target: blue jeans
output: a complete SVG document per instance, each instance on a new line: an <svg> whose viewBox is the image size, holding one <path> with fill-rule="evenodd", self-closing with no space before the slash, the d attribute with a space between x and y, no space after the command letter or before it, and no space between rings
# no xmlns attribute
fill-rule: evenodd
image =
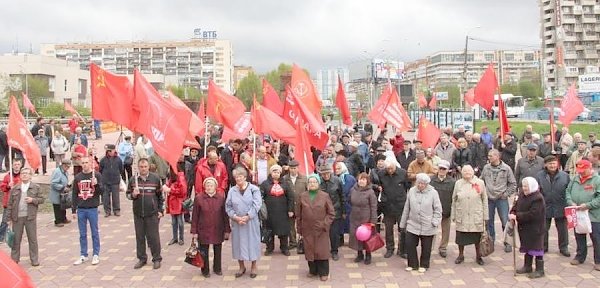
<svg viewBox="0 0 600 288"><path fill-rule="evenodd" d="M594 254L594 264L600 264L600 222L591 222L592 226L592 233L589 234L592 241ZM576 243L576 254L575 259L582 263L584 262L587 256L588 249L587 244L587 238L586 234L581 234L575 233Z"/></svg>
<svg viewBox="0 0 600 288"><path fill-rule="evenodd" d="M0 242L4 241L7 232L8 226L7 219L8 217L6 208L4 208L0 225Z"/></svg>
<svg viewBox="0 0 600 288"><path fill-rule="evenodd" d="M181 214L177 215L171 215L172 222L172 226L173 240L178 240L183 241L184 237L183 238L184 232L184 225L183 216L184 215Z"/></svg>
<svg viewBox="0 0 600 288"><path fill-rule="evenodd" d="M504 231L508 218L509 206L508 199L500 199L492 200L488 199L488 203L489 219L487 228L490 235L495 242L495 229L494 222L496 209L498 212L498 214L501 221L502 231Z"/></svg>
<svg viewBox="0 0 600 288"><path fill-rule="evenodd" d="M98 227L98 208L77 208L78 226L80 234L80 255L87 257L88 255L87 223L89 220L92 237L93 247L93 255L99 255L100 249L100 241Z"/></svg>

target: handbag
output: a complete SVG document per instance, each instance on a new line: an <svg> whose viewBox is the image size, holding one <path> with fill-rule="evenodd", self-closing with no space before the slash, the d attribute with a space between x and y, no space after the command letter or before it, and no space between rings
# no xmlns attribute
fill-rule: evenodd
<svg viewBox="0 0 600 288"><path fill-rule="evenodd" d="M268 245L272 241L274 241L273 232L273 231L271 228L267 227L266 223L263 222L265 221L261 221L261 228L260 226L261 232L261 242Z"/></svg>
<svg viewBox="0 0 600 288"><path fill-rule="evenodd" d="M13 230L9 228L7 231L6 238L7 241L6 242L8 246L8 247L12 249L14 245L14 232Z"/></svg>
<svg viewBox="0 0 600 288"><path fill-rule="evenodd" d="M70 187L66 187L60 194L59 196L60 198L60 206L61 210L66 210L70 208L72 208L72 196L71 189Z"/></svg>
<svg viewBox="0 0 600 288"><path fill-rule="evenodd" d="M129 155L126 155L123 162L125 166L126 165L132 165L133 163L133 157Z"/></svg>
<svg viewBox="0 0 600 288"><path fill-rule="evenodd" d="M182 202L182 208L187 211L192 211L193 207L193 203L194 201L190 198L188 198Z"/></svg>
<svg viewBox="0 0 600 288"><path fill-rule="evenodd" d="M305 254L304 247L304 243L303 238L301 238L298 240L297 249L297 254Z"/></svg>
<svg viewBox="0 0 600 288"><path fill-rule="evenodd" d="M385 246L385 242L383 238L380 234L380 233L375 232L367 241L364 242L365 250L368 252L373 252Z"/></svg>
<svg viewBox="0 0 600 288"><path fill-rule="evenodd" d="M490 255L494 252L494 242L492 238L490 236L488 232L485 228L485 222L484 225L484 230L481 236L480 241L480 252L482 257L486 257Z"/></svg>
<svg viewBox="0 0 600 288"><path fill-rule="evenodd" d="M204 266L204 260L201 252L197 247L196 239L193 239L190 247L186 250L185 254L186 256L184 262L196 267L201 268L205 267Z"/></svg>

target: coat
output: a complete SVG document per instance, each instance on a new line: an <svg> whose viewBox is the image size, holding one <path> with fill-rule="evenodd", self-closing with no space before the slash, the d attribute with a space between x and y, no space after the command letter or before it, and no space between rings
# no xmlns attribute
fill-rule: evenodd
<svg viewBox="0 0 600 288"><path fill-rule="evenodd" d="M289 216L288 212L294 212L294 199L292 190L285 181L278 181L279 183L280 189L273 189L275 185L275 181L269 176L267 180L263 181L259 187L262 195L263 205L266 205L268 215L266 222L267 227L271 228L274 235L282 236L286 236L290 234Z"/></svg>
<svg viewBox="0 0 600 288"><path fill-rule="evenodd" d="M20 173L18 174L14 174L13 172L13 178L12 176L13 183L12 185L10 184L11 178L10 174L8 172L4 177L2 182L0 184L0 191L2 191L3 192L2 205L5 209L7 207L9 199L10 191L16 184L20 183Z"/></svg>
<svg viewBox="0 0 600 288"><path fill-rule="evenodd" d="M534 177L540 171L544 169L544 159L538 156L535 157L534 160L530 160L527 156L519 159L516 166L515 171L515 180L517 181L517 185L519 185L525 177Z"/></svg>
<svg viewBox="0 0 600 288"><path fill-rule="evenodd" d="M406 198L407 189L411 187L408 181L406 171L398 167L395 172L390 175L386 170L382 170L379 175L379 178L381 182L382 190L380 197L383 207L383 212L386 217L401 217Z"/></svg>
<svg viewBox="0 0 600 288"><path fill-rule="evenodd" d="M240 191L239 186L232 186L227 194L225 205L226 212L229 218L236 216L249 216L249 220L245 225L241 225L232 220L231 223L231 233L232 259L247 261L254 261L259 259L261 254L261 239L260 224L258 214L262 205L262 200L259 188L252 184L248 183L244 191Z"/></svg>
<svg viewBox="0 0 600 288"><path fill-rule="evenodd" d="M442 218L442 208L438 194L432 186L428 185L423 191L419 191L416 186L411 188L408 192L399 228L404 229L408 232L417 235L431 236L436 234Z"/></svg>
<svg viewBox="0 0 600 288"><path fill-rule="evenodd" d="M345 206L346 201L343 193L343 189L341 181L339 177L331 175L329 180L326 181L321 178L322 182L320 184L320 189L325 192L328 193L336 213L335 214L335 219L340 219L344 215L346 215Z"/></svg>
<svg viewBox="0 0 600 288"><path fill-rule="evenodd" d="M465 232L484 232L484 221L489 220L488 202L486 190L484 182L480 179L475 177L470 181L463 179L458 180L455 185L453 193L452 202L451 217L452 221L456 223L456 231Z"/></svg>
<svg viewBox="0 0 600 288"><path fill-rule="evenodd" d="M538 172L535 178L538 183L545 202L546 208L545 210L546 214L546 218L560 218L564 217L564 209L567 205L566 198L566 190L570 181L569 175L563 171L558 171L555 175L551 176L546 169Z"/></svg>
<svg viewBox="0 0 600 288"><path fill-rule="evenodd" d="M295 182L293 184L291 178L291 177L288 173L287 175L283 176L283 181L287 182L287 185L291 187L292 189L293 194L294 198L294 201L296 201L301 193L307 191L307 180L306 176L302 175L299 174L296 178Z"/></svg>
<svg viewBox="0 0 600 288"><path fill-rule="evenodd" d="M452 203L452 199L454 188L456 181L451 177L445 177L443 181L436 175L431 178L430 185L437 191L442 207L442 218L449 218L451 215Z"/></svg>
<svg viewBox="0 0 600 288"><path fill-rule="evenodd" d="M36 220L39 205L43 203L44 199L43 194L39 185L34 183L30 182L29 188L25 197L29 197L33 198L32 203L27 203L27 220ZM10 222L11 220L14 224L18 220L19 202L22 196L22 192L21 188L22 182L10 189L10 196L9 201L6 212L7 218Z"/></svg>
<svg viewBox="0 0 600 288"><path fill-rule="evenodd" d="M214 177L217 181L217 193L224 194L226 190L229 187L227 170L223 162L219 161L215 164L215 169L213 174L211 171L208 163L208 159L204 158L205 159L200 160L196 166L195 172L194 189L197 194L203 191L203 182L206 178L210 177Z"/></svg>
<svg viewBox="0 0 600 288"><path fill-rule="evenodd" d="M46 137L42 135L36 135L34 139L36 144L38 147L41 156L47 156L48 152L49 144L49 139Z"/></svg>
<svg viewBox="0 0 600 288"><path fill-rule="evenodd" d="M440 143L436 146L434 150L437 156L438 156L442 159L447 161L452 164L452 156L456 148L454 144L450 142L449 141L446 147L445 147Z"/></svg>
<svg viewBox="0 0 600 288"><path fill-rule="evenodd" d="M477 143L478 142L472 142L469 146L470 151L471 149L473 167L478 174L482 171L484 166L487 164L488 158L488 146L485 144L481 142Z"/></svg>
<svg viewBox="0 0 600 288"><path fill-rule="evenodd" d="M462 168L465 165L473 165L473 154L470 149L471 148L458 148L453 152L452 157L452 161L451 163L454 168L458 167Z"/></svg>
<svg viewBox="0 0 600 288"><path fill-rule="evenodd" d="M505 143L505 148L500 147L499 151L501 152L501 160L505 163L510 167L511 171L514 171L515 168L516 154L518 144L513 140L514 141L508 142L510 143Z"/></svg>
<svg viewBox="0 0 600 288"><path fill-rule="evenodd" d="M342 186L342 192L345 200L344 205L344 210L346 215L350 215L352 207L349 198L352 188L356 185L357 181L355 177L347 173L338 176L343 183ZM348 216L343 222L340 232L342 234L349 233L350 229L350 220Z"/></svg>
<svg viewBox="0 0 600 288"><path fill-rule="evenodd" d="M414 150L410 149L408 153L408 155L403 151L399 153L396 154L396 159L397 161L403 169L408 169L409 164L416 159L415 152Z"/></svg>
<svg viewBox="0 0 600 288"><path fill-rule="evenodd" d="M62 135L61 135L57 138L58 137L53 137L51 143L50 142L50 147L52 151L55 155L64 155L68 150L70 145L66 138Z"/></svg>
<svg viewBox="0 0 600 288"><path fill-rule="evenodd" d="M545 224L545 207L543 195L537 191L527 195L520 193L515 205L513 205L510 213L516 215L517 219L517 229L518 229L521 246L520 247L525 250L544 250L544 239L546 231Z"/></svg>
<svg viewBox="0 0 600 288"><path fill-rule="evenodd" d="M221 244L224 240L224 233L231 233L231 229L229 219L225 209L225 195L217 193L212 197L205 193L201 193L195 196L192 217L191 232L189 233L198 235L198 240L200 244Z"/></svg>
<svg viewBox="0 0 600 288"><path fill-rule="evenodd" d="M306 261L323 260L328 260L331 256L331 250L329 233L330 227L333 222L335 215L335 211L330 198L326 192L319 191L312 202L310 199L309 192L303 192L296 203L297 231L302 237L304 245L305 257Z"/></svg>
<svg viewBox="0 0 600 288"><path fill-rule="evenodd" d="M167 202L166 213L173 215L179 215L183 213L183 209L182 206L183 202L186 198L187 194L187 184L185 179L184 172L178 172L176 181L168 180L167 186L171 189L167 196Z"/></svg>
<svg viewBox="0 0 600 288"><path fill-rule="evenodd" d="M581 176L579 175L573 177L566 190L566 201L568 206L585 204L590 209L588 210L591 222L600 222L600 175L594 173L591 178L582 183Z"/></svg>
<svg viewBox="0 0 600 288"><path fill-rule="evenodd" d="M52 204L56 204L56 205L60 204L60 195L68 185L68 179L67 172L63 171L63 167L57 167L53 172L51 176L51 182L49 196L49 200Z"/></svg>
<svg viewBox="0 0 600 288"><path fill-rule="evenodd" d="M360 251L364 250L363 241L357 241L355 233L357 228L363 224L367 223L376 224L377 218L377 199L373 190L370 186L366 187L359 187L357 184L352 187L348 201L352 207L349 218L350 223L349 238L349 248Z"/></svg>

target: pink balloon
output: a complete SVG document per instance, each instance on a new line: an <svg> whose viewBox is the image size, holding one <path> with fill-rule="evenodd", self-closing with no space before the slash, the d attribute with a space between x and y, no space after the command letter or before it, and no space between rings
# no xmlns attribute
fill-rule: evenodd
<svg viewBox="0 0 600 288"><path fill-rule="evenodd" d="M371 235L371 225L365 224L363 224L356 229L356 231L355 235L357 240L361 241L365 241L369 239Z"/></svg>

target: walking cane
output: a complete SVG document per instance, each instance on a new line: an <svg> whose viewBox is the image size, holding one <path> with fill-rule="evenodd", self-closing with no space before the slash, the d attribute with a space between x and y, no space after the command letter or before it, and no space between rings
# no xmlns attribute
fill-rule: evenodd
<svg viewBox="0 0 600 288"><path fill-rule="evenodd" d="M516 230L516 224L514 220L510 222L513 223L513 231L512 235L513 243L512 247L513 249L513 270L514 276L517 276L516 269Z"/></svg>

